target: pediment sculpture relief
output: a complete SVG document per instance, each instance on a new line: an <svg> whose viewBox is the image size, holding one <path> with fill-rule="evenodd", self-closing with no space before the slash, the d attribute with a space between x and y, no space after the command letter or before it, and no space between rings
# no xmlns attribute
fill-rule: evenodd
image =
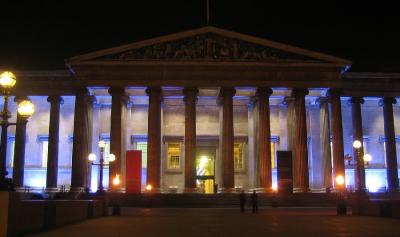
<svg viewBox="0 0 400 237"><path fill-rule="evenodd" d="M314 62L318 60L302 55L284 51L274 48L256 44L241 40L221 36L214 33L206 33L191 37L156 44L130 50L120 53L104 56L96 59L102 61L130 61L153 60L160 60L183 61L191 60L198 61L238 61L271 62L280 62L301 61Z"/></svg>

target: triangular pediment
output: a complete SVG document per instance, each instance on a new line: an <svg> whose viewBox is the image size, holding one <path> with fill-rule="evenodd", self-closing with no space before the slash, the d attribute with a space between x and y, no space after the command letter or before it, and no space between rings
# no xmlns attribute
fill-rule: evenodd
<svg viewBox="0 0 400 237"><path fill-rule="evenodd" d="M291 46L255 37L225 30L214 27L208 26L199 29L178 33L147 40L95 52L67 59L66 61L69 66L80 64L91 63L105 63L110 62L114 63L154 62L229 62L285 63L313 63L331 64L342 66L351 64L350 61L320 53Z"/></svg>

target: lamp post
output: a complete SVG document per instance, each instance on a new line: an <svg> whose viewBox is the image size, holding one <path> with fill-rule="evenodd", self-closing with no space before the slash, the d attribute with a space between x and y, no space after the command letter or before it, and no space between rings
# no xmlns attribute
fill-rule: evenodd
<svg viewBox="0 0 400 237"><path fill-rule="evenodd" d="M96 155L92 153L90 154L89 154L88 158L91 163L91 165L98 165L100 174L99 175L99 183L97 193L101 194L105 192L103 185L103 170L105 166L108 166L108 164L105 164L104 155L105 141L101 140L98 144L100 149L100 158L99 163L94 163L94 162L96 159ZM115 161L115 155L111 154L109 154L108 161L111 162Z"/></svg>
<svg viewBox="0 0 400 237"><path fill-rule="evenodd" d="M343 176L342 175L338 175L335 179L337 187L338 193L337 191L338 196L337 205L337 215L346 215L347 211L347 209L344 195L345 189L345 180Z"/></svg>
<svg viewBox="0 0 400 237"><path fill-rule="evenodd" d="M4 100L3 109L0 113L1 123L0 121L1 129L0 157L0 190L13 190L12 179L5 177L8 173L6 170L7 143L8 139L8 135L7 131L9 126L18 124L16 123L11 123L7 120L12 116L8 108L9 97L12 89L16 83L16 76L12 72L6 71L0 74L0 83L1 93ZM17 112L21 116L26 120L34 113L34 104L27 98L22 100L18 103L18 107Z"/></svg>

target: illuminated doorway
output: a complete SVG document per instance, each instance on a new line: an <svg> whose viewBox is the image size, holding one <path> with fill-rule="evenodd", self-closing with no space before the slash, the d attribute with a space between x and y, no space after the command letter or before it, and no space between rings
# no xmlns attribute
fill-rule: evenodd
<svg viewBox="0 0 400 237"><path fill-rule="evenodd" d="M203 147L197 147L196 154L196 184L198 189L201 193L210 194L214 193L215 173L215 148Z"/></svg>

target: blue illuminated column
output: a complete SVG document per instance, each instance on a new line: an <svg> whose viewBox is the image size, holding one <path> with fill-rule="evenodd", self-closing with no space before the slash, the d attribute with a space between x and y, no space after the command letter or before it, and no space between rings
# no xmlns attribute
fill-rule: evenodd
<svg viewBox="0 0 400 237"><path fill-rule="evenodd" d="M47 191L57 191L57 186L58 164L59 137L60 108L60 104L64 103L62 97L58 95L48 96L47 100L50 104L50 111L49 134L48 154L47 165L46 188Z"/></svg>
<svg viewBox="0 0 400 237"><path fill-rule="evenodd" d="M385 97L378 103L383 106L384 130L385 135L386 153L386 162L387 166L386 170L387 174L387 178L388 190L392 192L397 192L399 187L398 172L398 168L396 150L395 134L393 112L393 108L392 104L396 103L396 99L389 97Z"/></svg>
<svg viewBox="0 0 400 237"><path fill-rule="evenodd" d="M360 148L354 149L354 155L356 163L355 177L356 191L361 192L365 191L366 187L365 182L365 171L363 157L364 153L363 148L363 138L362 123L361 106L364 102L364 99L360 97L352 97L349 102L351 103L352 107L352 115L353 137L353 141L359 140L361 144Z"/></svg>

